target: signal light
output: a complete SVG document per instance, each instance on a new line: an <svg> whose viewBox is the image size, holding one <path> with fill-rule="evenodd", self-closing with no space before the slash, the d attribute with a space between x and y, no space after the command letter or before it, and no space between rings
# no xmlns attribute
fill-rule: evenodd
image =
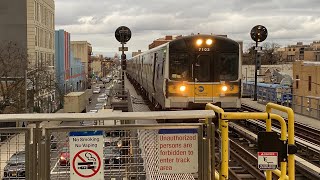
<svg viewBox="0 0 320 180"><path fill-rule="evenodd" d="M211 40L213 39L207 39L206 42L207 45L211 45L213 41Z"/></svg>
<svg viewBox="0 0 320 180"><path fill-rule="evenodd" d="M182 92L184 92L186 90L186 86L182 85L184 86L180 86L179 90Z"/></svg>
<svg viewBox="0 0 320 180"><path fill-rule="evenodd" d="M202 45L203 41L202 39L198 39L196 42L196 43L198 46Z"/></svg>

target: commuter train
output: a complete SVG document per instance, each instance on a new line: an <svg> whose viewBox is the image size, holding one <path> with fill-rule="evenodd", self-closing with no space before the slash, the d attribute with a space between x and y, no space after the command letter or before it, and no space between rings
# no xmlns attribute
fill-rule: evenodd
<svg viewBox="0 0 320 180"><path fill-rule="evenodd" d="M292 101L292 93L290 85L277 84L263 83L257 83L257 96L258 100L269 102L279 103L280 104L287 103L291 103ZM243 92L242 96L245 97L253 97L254 91L254 87L255 83L250 81L248 82L243 82Z"/></svg>
<svg viewBox="0 0 320 180"><path fill-rule="evenodd" d="M141 90L141 91L157 108L165 110L178 109L203 109L206 103L212 103L224 108L231 108L233 109L240 108L241 90L241 50L240 46L237 42L222 36L206 35L192 35L190 36L183 36L133 57L127 60L126 67L126 74L129 80Z"/></svg>

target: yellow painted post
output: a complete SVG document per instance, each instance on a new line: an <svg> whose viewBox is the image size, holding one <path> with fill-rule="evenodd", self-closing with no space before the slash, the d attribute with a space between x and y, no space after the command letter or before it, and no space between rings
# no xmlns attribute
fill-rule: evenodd
<svg viewBox="0 0 320 180"><path fill-rule="evenodd" d="M222 140L221 138L222 146L222 151L221 149L222 157L221 166L220 179L228 179L228 160L229 162L228 156L229 158L228 153L229 144L228 133L228 122L225 120L221 120L221 130Z"/></svg>
<svg viewBox="0 0 320 180"><path fill-rule="evenodd" d="M271 131L272 125L272 124L270 116L268 116L270 117L266 119L266 132L271 132L272 130ZM272 171L268 170L266 172L266 180L272 180ZM269 113L271 112L266 112Z"/></svg>
<svg viewBox="0 0 320 180"><path fill-rule="evenodd" d="M221 108L212 104L208 103L205 108L207 110L212 110L216 112L218 116L219 120L219 129L221 132L221 152L221 161L219 177L220 180L227 179L228 179L228 160L229 162L228 155L228 150L229 146L228 141L228 122L224 121L221 120L222 115L223 117L224 110ZM215 173L215 176L217 176L217 173ZM214 151L213 152L214 154Z"/></svg>
<svg viewBox="0 0 320 180"><path fill-rule="evenodd" d="M280 139L285 141L287 137L287 128L285 120L280 116L275 114L261 113L231 113L225 112L222 117L222 122L224 118L225 119L231 120L240 119L262 119L267 121L267 119L273 119L278 120L281 126L281 135ZM285 179L289 178L286 175L286 162L284 165L282 162L281 166L281 170L280 174L277 170L273 170L277 172L278 172L277 175L278 174L281 176L278 176ZM269 130L271 130L271 125L269 121L268 131ZM283 172L282 170L283 168L284 170ZM285 165L285 167L282 166Z"/></svg>
<svg viewBox="0 0 320 180"><path fill-rule="evenodd" d="M272 109L276 109L280 111L285 112L288 114L288 146L290 145L294 146L295 143L294 138L294 113L292 109L287 107L281 106L277 104L272 103L268 103L266 106L266 110L269 114L270 113ZM289 154L288 157L288 176L290 180L294 180L295 178L295 155L293 154Z"/></svg>
<svg viewBox="0 0 320 180"><path fill-rule="evenodd" d="M219 180L219 174L216 170L215 172L215 179L213 180Z"/></svg>
<svg viewBox="0 0 320 180"><path fill-rule="evenodd" d="M286 170L287 164L286 162L280 162L281 175L279 179L281 180L285 180L286 178L286 174L287 170L286 172L287 168Z"/></svg>
<svg viewBox="0 0 320 180"><path fill-rule="evenodd" d="M210 109L215 111L215 112L219 113L219 120L220 124L219 129L221 130L222 140L222 159L219 179L228 179L228 144L228 124L227 120L232 120L253 119L257 119L266 120L266 131L271 131L271 119L276 119L274 120L280 121L279 122L281 126L281 135L280 139L284 141L287 139L287 128L286 123L282 117L278 115L269 113L233 113L225 112L220 108L216 106L209 104L207 104L206 109ZM286 174L286 166L287 168L286 162L281 162L280 166L281 172L277 169L272 171L280 177L280 179L288 179L288 176ZM269 170L267 173L267 178L272 178L272 174ZM270 110L266 112L270 112ZM215 175L217 175L216 172Z"/></svg>

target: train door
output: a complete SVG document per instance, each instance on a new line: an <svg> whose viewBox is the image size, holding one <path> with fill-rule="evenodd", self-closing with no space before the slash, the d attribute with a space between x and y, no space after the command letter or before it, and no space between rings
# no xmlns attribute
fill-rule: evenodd
<svg viewBox="0 0 320 180"><path fill-rule="evenodd" d="M213 90L213 82L212 84L213 76L213 67L212 69L213 63L213 57L209 54L197 54L195 60L192 65L192 71L194 91L194 103L203 103L212 102Z"/></svg>

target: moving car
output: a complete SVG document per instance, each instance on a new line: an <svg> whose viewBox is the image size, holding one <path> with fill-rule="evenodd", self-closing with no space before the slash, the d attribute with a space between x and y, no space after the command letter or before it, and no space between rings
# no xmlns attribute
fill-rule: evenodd
<svg viewBox="0 0 320 180"><path fill-rule="evenodd" d="M70 164L70 157L69 148L66 146L62 147L60 150L60 154L59 165L62 166L69 166Z"/></svg>
<svg viewBox="0 0 320 180"><path fill-rule="evenodd" d="M101 91L99 87L97 87L93 90L93 94L99 94Z"/></svg>
<svg viewBox="0 0 320 180"><path fill-rule="evenodd" d="M6 166L4 168L3 180L12 179L25 179L25 151L21 151L12 155L8 161Z"/></svg>

